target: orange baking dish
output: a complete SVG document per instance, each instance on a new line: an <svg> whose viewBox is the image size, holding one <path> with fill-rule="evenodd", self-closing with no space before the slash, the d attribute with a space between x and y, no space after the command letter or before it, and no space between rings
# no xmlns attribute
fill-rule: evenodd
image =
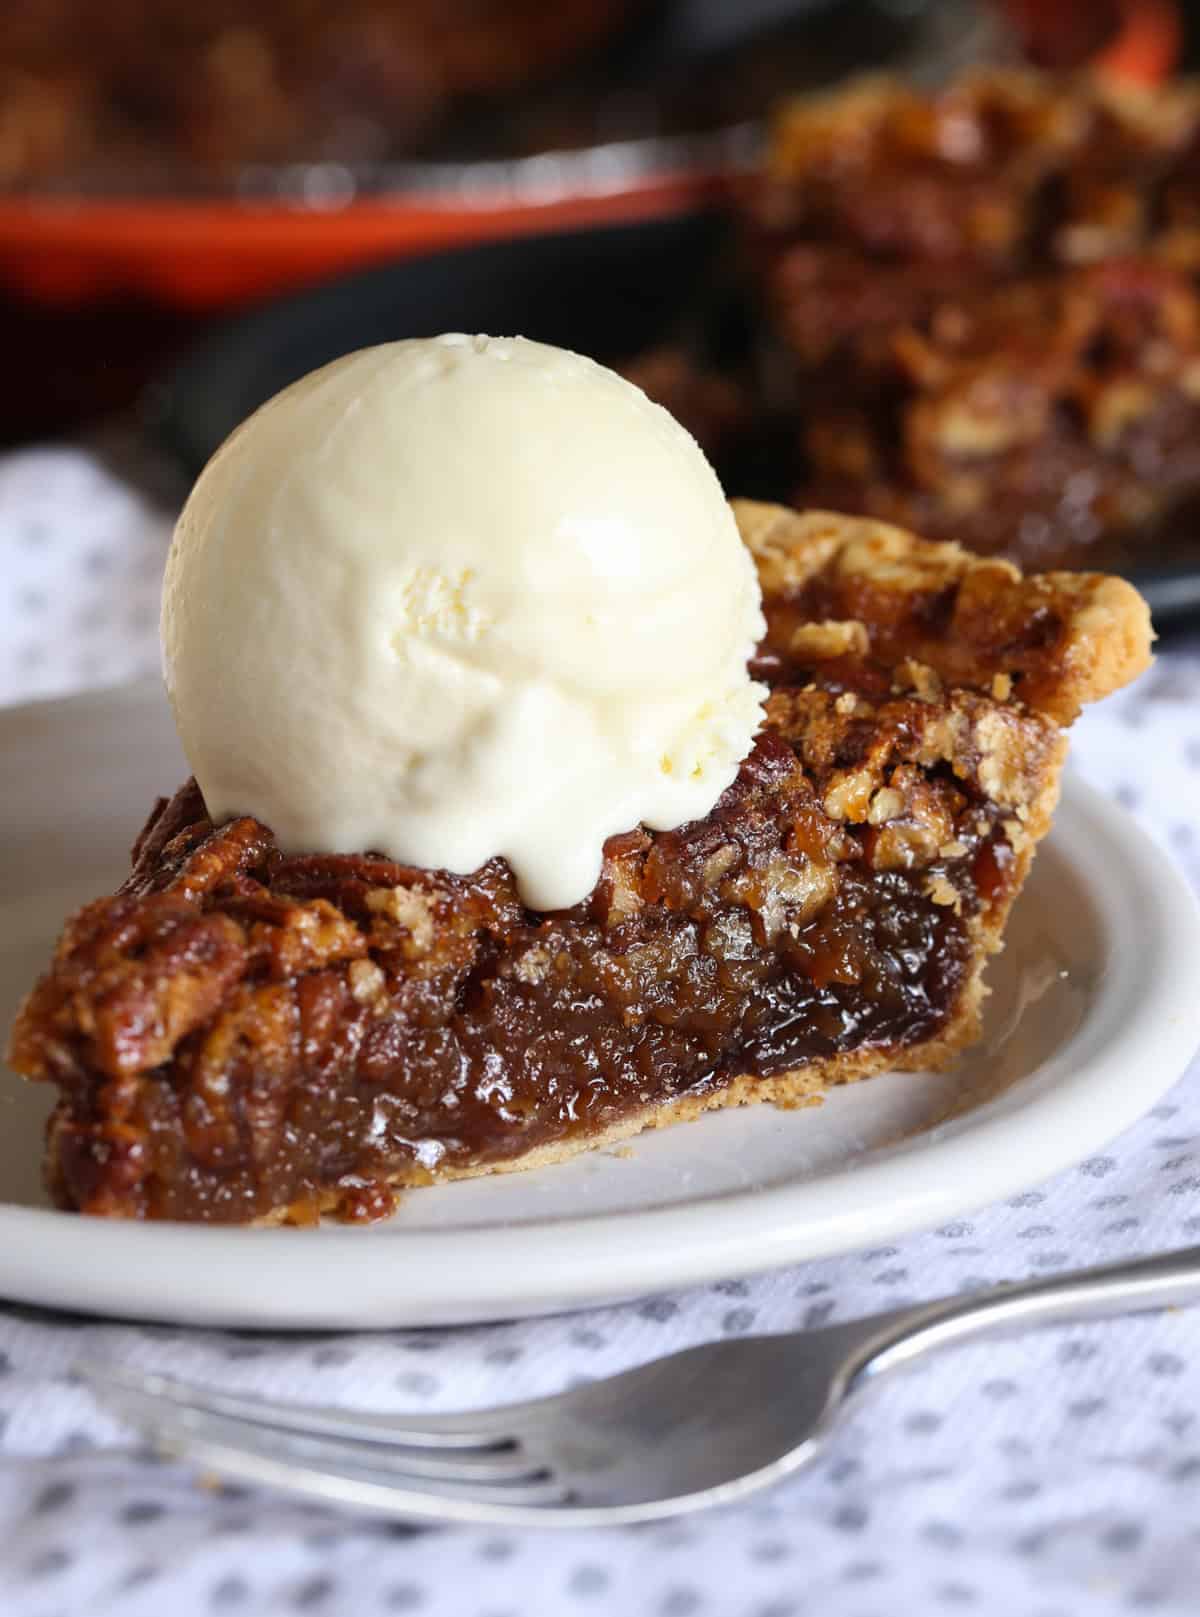
<svg viewBox="0 0 1200 1617"><path fill-rule="evenodd" d="M444 201L402 195L360 200L332 209L226 199L176 200L46 198L0 201L0 282L42 301L74 305L114 293L140 293L196 310L228 306L309 283L343 270L403 254L524 233L682 213L712 202L728 185L728 171L698 168L647 176L606 193L584 193L547 199L497 200L487 193Z"/></svg>

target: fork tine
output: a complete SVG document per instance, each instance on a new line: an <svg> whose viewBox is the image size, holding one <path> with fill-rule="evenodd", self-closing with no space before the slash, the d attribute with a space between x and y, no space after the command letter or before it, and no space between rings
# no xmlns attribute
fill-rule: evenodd
<svg viewBox="0 0 1200 1617"><path fill-rule="evenodd" d="M362 1477L285 1460L250 1440L229 1443L163 1427L152 1434L161 1453L195 1466L203 1477L230 1477L255 1486L389 1518L435 1524L447 1523L528 1526L566 1526L600 1519L596 1512L575 1506L563 1492L499 1491L481 1492L434 1481L407 1488L402 1479Z"/></svg>
<svg viewBox="0 0 1200 1617"><path fill-rule="evenodd" d="M157 1444L182 1453L199 1446L215 1446L258 1456L279 1464L328 1469L354 1481L396 1488L411 1484L445 1497L472 1498L488 1495L517 1505L562 1501L565 1491L541 1462L518 1451L415 1451L374 1441L367 1444L240 1419L190 1405L184 1406L141 1389L94 1382L102 1397L118 1414L148 1433Z"/></svg>
<svg viewBox="0 0 1200 1617"><path fill-rule="evenodd" d="M151 1396L182 1411L198 1411L305 1435L319 1435L362 1443L435 1450L501 1452L518 1447L521 1439L507 1428L505 1408L457 1414L419 1416L375 1414L330 1406L307 1406L267 1400L253 1395L233 1393L119 1365L84 1361L76 1364L75 1369L95 1390L117 1389L137 1395Z"/></svg>
<svg viewBox="0 0 1200 1617"><path fill-rule="evenodd" d="M420 1500L437 1507L436 1516L446 1515L443 1505L459 1504L468 1507L534 1510L568 1504L567 1492L553 1480L515 1484L501 1488L443 1479L410 1478L403 1474L323 1460L298 1460L269 1441L260 1441L265 1429L252 1436L213 1432L195 1433L168 1425L149 1429L155 1446L169 1456L195 1462L214 1472L242 1476L257 1471L262 1480L311 1496L315 1492L329 1497L339 1485L358 1491L358 1502L394 1515L431 1513L420 1508ZM274 1478L261 1478L261 1468L265 1465L277 1471Z"/></svg>

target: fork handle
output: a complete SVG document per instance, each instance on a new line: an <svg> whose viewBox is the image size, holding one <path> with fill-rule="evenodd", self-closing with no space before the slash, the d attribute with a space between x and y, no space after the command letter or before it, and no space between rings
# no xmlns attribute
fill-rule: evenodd
<svg viewBox="0 0 1200 1617"><path fill-rule="evenodd" d="M869 1377L906 1364L930 1351L994 1334L1006 1334L1020 1329L1200 1303L1200 1247L1191 1247L1153 1257L1080 1270L1066 1275L999 1285L988 1290L912 1308L879 1319L879 1330L863 1340L852 1379Z"/></svg>

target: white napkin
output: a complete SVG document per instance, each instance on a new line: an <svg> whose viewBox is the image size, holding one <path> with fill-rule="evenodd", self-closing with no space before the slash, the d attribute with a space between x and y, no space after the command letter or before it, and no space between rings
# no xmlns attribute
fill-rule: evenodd
<svg viewBox="0 0 1200 1617"><path fill-rule="evenodd" d="M463 1407L550 1391L707 1338L819 1324L980 1283L1126 1257L1200 1241L1200 1065L1141 1123L1102 1153L1046 1184L973 1217L866 1253L571 1317L460 1330L285 1338L96 1324L0 1304L0 1587L4 1617L190 1617L190 1613L456 1617L879 1617L899 1611L979 1617L1088 1617L1141 1610L1194 1617L1200 1598L1200 1310L1060 1330L960 1350L887 1386L862 1406L819 1464L754 1505L682 1523L600 1533L421 1531L352 1519L239 1489L204 1487L184 1468L155 1462L70 1379L77 1358L100 1354L266 1395L391 1409ZM85 453L58 448L0 458L0 703L115 681L156 668L155 601L170 519ZM1073 738L1076 768L1125 804L1200 882L1200 641L1172 647L1138 686L1084 717Z"/></svg>

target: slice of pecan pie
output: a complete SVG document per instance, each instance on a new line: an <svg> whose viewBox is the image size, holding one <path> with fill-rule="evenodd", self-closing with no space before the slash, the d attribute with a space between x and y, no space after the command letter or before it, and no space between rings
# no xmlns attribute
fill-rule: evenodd
<svg viewBox="0 0 1200 1617"><path fill-rule="evenodd" d="M984 971L1056 802L1066 727L1080 710L1145 667L1150 636L1146 607L1128 584L1088 573L1024 577L1013 567L864 520L741 503L736 517L760 570L769 629L754 671L771 685L767 723L735 781L708 817L666 834L634 829L607 841L601 879L587 900L569 911L535 914L520 904L508 866L498 858L468 877L405 867L372 854L285 856L267 826L247 817L214 827L194 783L157 805L135 848L133 873L115 896L92 902L69 922L51 965L18 1014L9 1057L19 1072L61 1091L48 1131L47 1178L59 1204L99 1215L222 1221L307 1221L324 1211L365 1219L389 1210L396 1187L535 1165L720 1106L761 1100L800 1105L827 1087L892 1068L942 1067L977 1034Z"/></svg>

